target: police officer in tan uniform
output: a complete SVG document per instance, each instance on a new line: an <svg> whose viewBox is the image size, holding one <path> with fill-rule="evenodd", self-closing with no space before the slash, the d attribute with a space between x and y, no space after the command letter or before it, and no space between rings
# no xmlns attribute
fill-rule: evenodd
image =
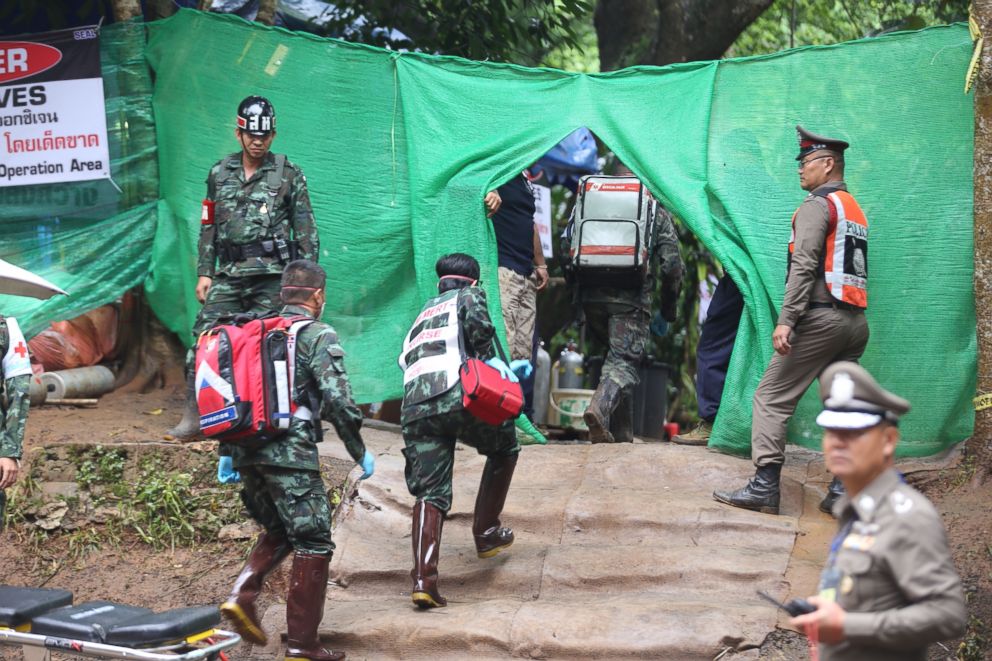
<svg viewBox="0 0 992 661"><path fill-rule="evenodd" d="M818 610L792 619L792 624L819 638L822 661L925 661L928 644L961 636L965 630L967 615L961 582L953 565L940 515L927 498L905 483L892 464L899 437L898 418L910 409L907 401L883 389L863 367L848 361L829 366L820 379L820 395L825 408L816 421L824 430L823 447L827 468L841 480L847 492L833 507L840 524L820 581L819 594L809 600Z"/></svg>
<svg viewBox="0 0 992 661"><path fill-rule="evenodd" d="M837 361L856 361L863 354L869 334L864 312L866 307L868 226L866 218L844 183L844 152L849 146L848 141L816 135L797 125L800 150L797 160L801 187L810 193L793 216L785 297L772 338L775 352L753 397L753 409L751 445L756 474L743 488L712 493L718 502L777 515L779 509L779 489L781 469L784 462L787 424L801 396L826 366ZM820 508L826 512L843 490L836 479Z"/></svg>

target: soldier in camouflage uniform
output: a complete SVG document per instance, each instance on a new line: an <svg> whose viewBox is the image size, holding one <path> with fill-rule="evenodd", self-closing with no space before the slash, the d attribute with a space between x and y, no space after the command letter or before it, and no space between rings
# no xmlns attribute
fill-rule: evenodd
<svg viewBox="0 0 992 661"><path fill-rule="evenodd" d="M30 361L26 343L14 319L0 316L0 382L2 389L0 396L0 531L3 527L6 497L3 490L13 485L18 477L23 440L29 407L29 392L31 373Z"/></svg>
<svg viewBox="0 0 992 661"><path fill-rule="evenodd" d="M485 291L476 286L480 274L478 262L469 255L457 253L440 258L436 266L439 295L427 301L407 336L399 363L404 370L404 393L401 415L407 485L416 502L412 513L413 569L412 601L420 608L433 608L447 605L437 588L439 547L444 515L450 510L452 498L451 486L456 438L487 457L475 506L473 532L478 557L489 558L512 545L514 537L511 529L501 526L500 518L519 452L512 419L497 426L484 423L462 408L463 391L458 376L463 354L485 360L508 376L511 372L507 365L493 356L494 327L488 313Z"/></svg>
<svg viewBox="0 0 992 661"><path fill-rule="evenodd" d="M204 305L192 326L195 339L221 317L241 312L262 312L278 308L280 275L284 266L294 258L318 262L319 239L305 179L300 168L281 154L273 154L269 150L276 134L274 108L264 97L249 96L238 107L236 135L243 150L222 159L212 167L207 179L207 196L203 203L198 253L196 297ZM192 436L199 432L199 418L192 386L194 352L192 348L187 355L186 366L188 383L186 408L181 422L168 433L181 438Z"/></svg>
<svg viewBox="0 0 992 661"><path fill-rule="evenodd" d="M684 269L679 250L678 239L671 215L658 204L656 213L653 242L654 251L648 273L640 289L626 289L614 287L580 287L577 294L589 327L601 338L608 338L609 347L598 386L583 417L588 427L590 442L631 442L633 438L633 390L639 381L638 369L648 341L651 301L655 286L655 269L660 270L661 286L661 316L667 321L674 322ZM615 176L635 176L625 165L619 163Z"/></svg>
<svg viewBox="0 0 992 661"><path fill-rule="evenodd" d="M316 631L322 618L330 558L335 547L331 539L329 500L319 470L317 442L321 441L320 420L331 421L351 457L364 468L363 480L374 473L374 457L366 449L360 433L362 414L353 401L341 346L333 328L317 319L297 332L293 397L298 406L286 435L263 445L229 444L231 457L221 457L221 463L234 465L217 472L222 481L243 480L242 499L251 516L264 528L236 582L230 598L220 608L244 639L263 646L267 640L254 605L265 578L291 551L295 551L287 601L287 661L323 661L345 659L345 654L323 649ZM325 302L325 271L315 263L298 259L287 266L281 280L282 316L319 318Z"/></svg>

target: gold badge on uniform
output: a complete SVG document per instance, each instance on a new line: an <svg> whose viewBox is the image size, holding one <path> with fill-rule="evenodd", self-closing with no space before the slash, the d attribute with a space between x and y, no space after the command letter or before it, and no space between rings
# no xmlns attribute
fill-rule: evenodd
<svg viewBox="0 0 992 661"><path fill-rule="evenodd" d="M267 213L267 207L266 203L263 202L260 208L259 207L259 212L263 214Z"/></svg>
<svg viewBox="0 0 992 661"><path fill-rule="evenodd" d="M854 581L850 575L845 575L842 579L840 585L840 593L845 595L850 593L853 589L854 585Z"/></svg>
<svg viewBox="0 0 992 661"><path fill-rule="evenodd" d="M867 551L871 549L874 544L876 539L874 535L864 535L852 533L845 538L842 546L846 549L851 549L859 551Z"/></svg>

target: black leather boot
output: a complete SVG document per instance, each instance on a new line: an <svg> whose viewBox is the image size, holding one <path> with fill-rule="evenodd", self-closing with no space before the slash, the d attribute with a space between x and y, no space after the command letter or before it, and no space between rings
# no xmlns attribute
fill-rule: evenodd
<svg viewBox="0 0 992 661"><path fill-rule="evenodd" d="M502 527L499 517L502 512L517 461L518 454L505 456L492 456L488 458L482 475L474 513L473 532L478 558L489 558L510 547L515 539L511 528Z"/></svg>
<svg viewBox="0 0 992 661"><path fill-rule="evenodd" d="M609 430L610 422L610 417L619 400L621 393L621 387L609 378L601 380L583 417L589 431L589 440L593 443L614 443L615 439Z"/></svg>
<svg viewBox="0 0 992 661"><path fill-rule="evenodd" d="M781 463L758 467L755 474L743 488L735 491L713 491L714 500L737 507L766 513L779 514Z"/></svg>
<svg viewBox="0 0 992 661"><path fill-rule="evenodd" d="M837 500L846 493L843 485L837 477L834 477L828 487L826 496L822 500L819 505L819 510L827 514L833 515L832 509Z"/></svg>
<svg viewBox="0 0 992 661"><path fill-rule="evenodd" d="M285 537L278 537L263 531L258 537L232 590L232 594L220 607L221 612L243 639L257 645L266 645L267 635L262 627L255 608L255 602L262 589L266 576L280 564L290 551L290 547Z"/></svg>
<svg viewBox="0 0 992 661"><path fill-rule="evenodd" d="M287 596L286 612L287 616L287 644L285 661L343 661L346 657L345 653L331 651L323 647L318 636L318 628L323 616L328 576L328 567L331 556L300 553L298 551L294 556L289 592Z"/></svg>
<svg viewBox="0 0 992 661"><path fill-rule="evenodd" d="M438 571L439 549L443 524L443 512L435 506L419 499L414 506L412 517L412 535L414 566L411 572L412 583L411 600L421 609L441 607L448 605L446 599L440 595L437 587L438 579Z"/></svg>

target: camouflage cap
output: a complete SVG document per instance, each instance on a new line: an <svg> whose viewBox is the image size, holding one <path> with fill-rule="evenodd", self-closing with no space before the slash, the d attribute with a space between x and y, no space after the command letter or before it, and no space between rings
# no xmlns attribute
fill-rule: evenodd
<svg viewBox="0 0 992 661"><path fill-rule="evenodd" d="M832 429L861 429L871 427L885 420L894 424L898 422L899 417L910 410L910 402L882 388L867 370L854 362L839 362L831 365L820 375L820 388L819 393L825 409L817 416L816 423L822 427Z"/></svg>
<svg viewBox="0 0 992 661"><path fill-rule="evenodd" d="M812 133L801 126L797 124L796 128L800 151L795 160L802 160L806 155L815 151L826 149L839 153L843 153L849 146L849 142L836 138L830 138Z"/></svg>

